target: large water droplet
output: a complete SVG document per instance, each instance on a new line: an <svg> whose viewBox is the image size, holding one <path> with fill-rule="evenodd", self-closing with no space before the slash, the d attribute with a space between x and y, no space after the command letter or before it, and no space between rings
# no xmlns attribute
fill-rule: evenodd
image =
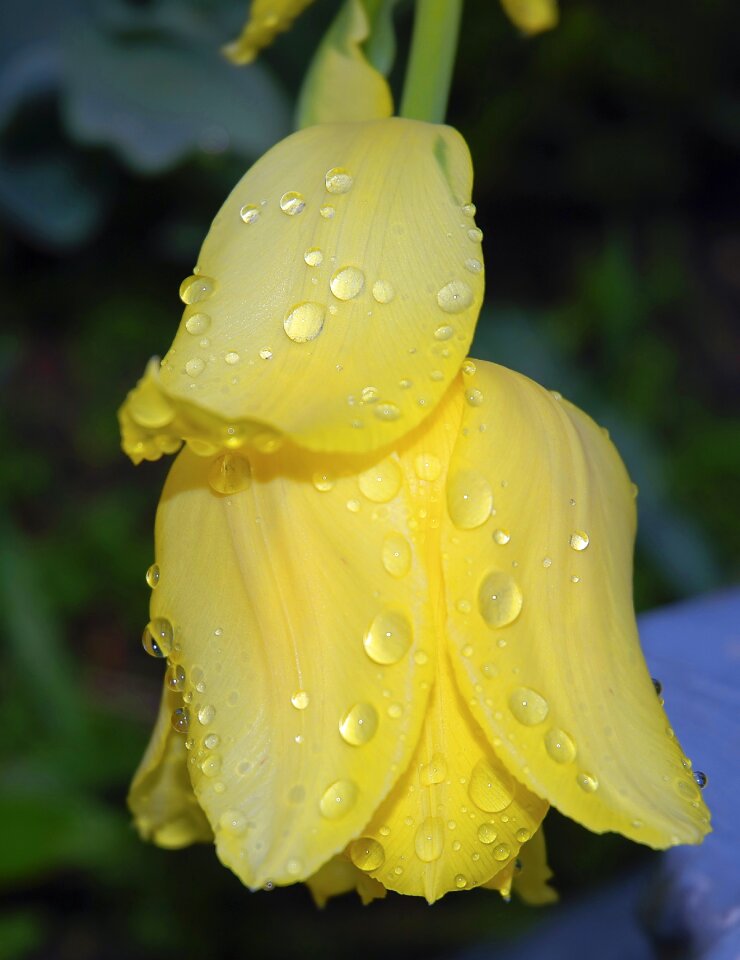
<svg viewBox="0 0 740 960"><path fill-rule="evenodd" d="M210 487L219 494L230 495L244 491L250 486L252 477L250 464L245 458L233 453L225 453L214 460L209 471L208 480Z"/></svg>
<svg viewBox="0 0 740 960"><path fill-rule="evenodd" d="M310 700L309 694L304 690L297 690L291 697L291 702L294 707L299 710L304 710L308 707Z"/></svg>
<svg viewBox="0 0 740 960"><path fill-rule="evenodd" d="M246 204L241 207L239 213L242 221L247 224L253 224L260 218L260 208L254 204Z"/></svg>
<svg viewBox="0 0 740 960"><path fill-rule="evenodd" d="M304 196L298 192L292 191L283 194L280 200L280 207L283 212L290 216L294 216L302 212L306 205Z"/></svg>
<svg viewBox="0 0 740 960"><path fill-rule="evenodd" d="M187 332L194 336L202 336L209 328L211 323L211 319L209 315L202 313L195 313L186 320L185 325Z"/></svg>
<svg viewBox="0 0 740 960"><path fill-rule="evenodd" d="M359 746L369 742L375 734L378 726L378 715L376 710L370 703L356 703L342 718L339 725L339 730L342 737L349 744Z"/></svg>
<svg viewBox="0 0 740 960"><path fill-rule="evenodd" d="M493 493L490 485L482 474L472 469L463 469L449 477L447 484L447 504L450 518L459 529L472 529L484 524L491 514L493 503Z"/></svg>
<svg viewBox="0 0 740 960"><path fill-rule="evenodd" d="M708 782L708 777L703 771L697 770L692 773L695 784L701 789L704 789Z"/></svg>
<svg viewBox="0 0 740 960"><path fill-rule="evenodd" d="M500 545L505 545L509 543L510 539L510 535L508 531L501 528L499 528L493 531L493 538L496 543Z"/></svg>
<svg viewBox="0 0 740 960"><path fill-rule="evenodd" d="M400 468L394 460L386 459L358 475L358 483L360 490L364 496L372 502L383 503L387 502L394 498L400 489L402 477Z"/></svg>
<svg viewBox="0 0 740 960"><path fill-rule="evenodd" d="M168 688L174 692L181 692L185 689L186 677L184 668L178 664L171 664L168 668L166 674L166 681Z"/></svg>
<svg viewBox="0 0 740 960"><path fill-rule="evenodd" d="M334 296L341 301L347 301L352 299L358 295L363 289L365 280L363 272L358 268L351 266L345 266L335 272L330 281L330 288Z"/></svg>
<svg viewBox="0 0 740 960"><path fill-rule="evenodd" d="M174 730L179 733L186 733L189 727L190 719L189 711L187 707L179 707L172 712L171 719L171 725Z"/></svg>
<svg viewBox="0 0 740 960"><path fill-rule="evenodd" d="M419 772L420 783L424 786L428 786L440 783L444 780L447 774L447 765L443 754L435 753L430 762L422 765Z"/></svg>
<svg viewBox="0 0 740 960"><path fill-rule="evenodd" d="M304 260L306 264L312 267L317 267L321 265L323 261L323 252L317 247L313 247L306 250L304 254Z"/></svg>
<svg viewBox="0 0 740 960"><path fill-rule="evenodd" d="M160 577L160 568L158 564L154 563L146 570L145 578L148 585L151 589L155 589L159 583Z"/></svg>
<svg viewBox="0 0 740 960"><path fill-rule="evenodd" d="M533 726L543 722L547 717L549 710L549 706L545 698L531 688L523 687L517 687L511 694L509 698L509 707L516 720L527 726Z"/></svg>
<svg viewBox="0 0 740 960"><path fill-rule="evenodd" d="M419 479L432 482L438 479L442 471L442 466L439 458L432 454L419 454L415 459L414 464L415 470Z"/></svg>
<svg viewBox="0 0 740 960"><path fill-rule="evenodd" d="M425 818L416 831L414 843L417 857L424 862L433 862L441 856L444 846L444 821L439 817L430 817Z"/></svg>
<svg viewBox="0 0 740 960"><path fill-rule="evenodd" d="M383 864L385 860L385 852L383 847L376 839L369 837L362 837L352 842L349 849L350 858L353 864L359 869L366 872L378 870Z"/></svg>
<svg viewBox="0 0 740 960"><path fill-rule="evenodd" d="M480 825L477 833L479 841L487 845L493 843L497 838L497 832L495 826L492 822L485 822Z"/></svg>
<svg viewBox="0 0 740 960"><path fill-rule="evenodd" d="M437 294L437 302L441 309L447 313L453 314L462 312L472 304L473 300L473 293L467 282L460 280L454 280L440 289Z"/></svg>
<svg viewBox="0 0 740 960"><path fill-rule="evenodd" d="M569 544L571 548L577 551L583 551L588 547L590 540L589 535L582 531L577 531L572 533L569 539Z"/></svg>
<svg viewBox="0 0 740 960"><path fill-rule="evenodd" d="M386 571L394 577L403 577L408 573L411 565L412 556L411 547L405 538L399 533L392 532L385 537L382 550L382 562Z"/></svg>
<svg viewBox="0 0 740 960"><path fill-rule="evenodd" d="M234 351L229 351L224 355L224 359L227 364L233 365L239 362L240 356L238 352Z"/></svg>
<svg viewBox="0 0 740 960"><path fill-rule="evenodd" d="M559 728L551 728L545 735L545 747L548 754L552 759L559 763L570 763L575 759L576 753L575 743L567 733Z"/></svg>
<svg viewBox="0 0 740 960"><path fill-rule="evenodd" d="M400 409L395 404L389 403L381 403L374 407L374 415L379 419L383 421L395 421L400 417L401 413Z"/></svg>
<svg viewBox="0 0 740 960"><path fill-rule="evenodd" d="M494 848L493 853L494 858L498 861L503 861L507 859L510 855L510 848L507 843L502 843Z"/></svg>
<svg viewBox="0 0 740 960"><path fill-rule="evenodd" d="M205 368L205 363L203 359L199 357L195 357L189 359L185 364L185 371L190 377L194 378L200 375Z"/></svg>
<svg viewBox="0 0 740 960"><path fill-rule="evenodd" d="M149 655L158 658L164 658L169 656L173 648L174 634L172 625L168 619L162 617L158 617L151 620L144 629L142 636L142 646Z"/></svg>
<svg viewBox="0 0 740 960"><path fill-rule="evenodd" d="M454 334L454 328L447 324L436 327L434 334L434 338L439 341L445 341L451 338Z"/></svg>
<svg viewBox="0 0 740 960"><path fill-rule="evenodd" d="M372 290L372 294L374 298L378 303L385 304L390 302L394 299L395 293L394 289L390 282L386 280L377 280L373 285Z"/></svg>
<svg viewBox="0 0 740 960"><path fill-rule="evenodd" d="M198 719L201 724L205 726L209 725L215 717L216 712L215 707L211 704L203 704L198 711Z"/></svg>
<svg viewBox="0 0 740 960"><path fill-rule="evenodd" d="M496 772L487 760L481 759L476 764L471 775L468 787L469 797L478 808L486 812L496 813L505 809L512 803L514 794L513 782L509 774L503 770Z"/></svg>
<svg viewBox="0 0 740 960"><path fill-rule="evenodd" d="M352 188L353 182L353 178L349 172L345 169L340 167L334 167L327 171L325 178L326 191L333 194L342 194L346 193Z"/></svg>
<svg viewBox="0 0 740 960"><path fill-rule="evenodd" d="M396 611L386 610L378 614L372 622L364 638L364 647L367 654L374 662L385 665L395 664L404 657L409 650L412 640L412 627L407 617L402 613Z"/></svg>
<svg viewBox="0 0 740 960"><path fill-rule="evenodd" d="M338 820L345 816L355 805L358 794L358 787L352 780L342 779L331 784L324 792L319 802L321 814L328 820Z"/></svg>
<svg viewBox="0 0 740 960"><path fill-rule="evenodd" d="M475 216L476 212L476 206L472 202L468 202L470 203L463 204L461 208L462 213L466 216L471 217Z"/></svg>
<svg viewBox="0 0 740 960"><path fill-rule="evenodd" d="M468 238L474 242L479 243L482 241L483 237L482 231L479 228L475 227L468 230L467 233Z"/></svg>
<svg viewBox="0 0 740 960"><path fill-rule="evenodd" d="M284 319L283 324L286 334L292 341L300 343L314 340L321 333L324 323L325 312L323 307L317 303L310 301L306 301L293 306Z"/></svg>
<svg viewBox="0 0 740 960"><path fill-rule="evenodd" d="M502 571L491 571L482 581L479 589L478 602L479 610L481 615L490 628L504 627L514 621L519 615L522 608L523 599L521 591L513 578L509 574Z"/></svg>
<svg viewBox="0 0 740 960"><path fill-rule="evenodd" d="M183 303L188 304L196 303L205 300L210 297L213 292L215 284L213 280L207 276L194 274L186 278L180 286L179 293L180 298Z"/></svg>

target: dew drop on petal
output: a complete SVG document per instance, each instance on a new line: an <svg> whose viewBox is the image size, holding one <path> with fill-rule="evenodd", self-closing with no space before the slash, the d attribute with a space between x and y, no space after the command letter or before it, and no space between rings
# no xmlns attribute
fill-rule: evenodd
<svg viewBox="0 0 740 960"><path fill-rule="evenodd" d="M577 551L583 551L588 547L590 540L588 534L582 531L577 531L572 533L569 539L569 544L571 548Z"/></svg>
<svg viewBox="0 0 740 960"><path fill-rule="evenodd" d="M174 639L174 631L172 625L168 619L161 617L156 617L151 620L144 629L142 636L142 646L149 655L158 658L164 658L169 656L172 651Z"/></svg>
<svg viewBox="0 0 740 960"><path fill-rule="evenodd" d="M353 186L353 178L349 172L345 169L340 167L334 167L327 171L325 178L325 184L327 192L334 194L343 194L348 192Z"/></svg>
<svg viewBox="0 0 740 960"><path fill-rule="evenodd" d="M375 735L378 725L378 715L376 710L370 703L357 703L341 718L339 725L339 730L342 737L346 742L354 746L359 746L368 743Z"/></svg>
<svg viewBox="0 0 740 960"><path fill-rule="evenodd" d="M321 265L324 259L322 251L317 247L311 247L304 252L304 260L307 265L313 267L317 267Z"/></svg>
<svg viewBox="0 0 740 960"><path fill-rule="evenodd" d="M517 687L511 694L509 698L509 707L516 720L527 726L533 726L543 722L547 717L549 710L547 700L535 691L527 687Z"/></svg>
<svg viewBox="0 0 740 960"><path fill-rule="evenodd" d="M395 664L405 656L411 646L412 638L412 627L407 617L402 613L396 611L386 610L378 614L373 620L364 638L364 648L370 659L377 663L385 665Z"/></svg>
<svg viewBox="0 0 740 960"><path fill-rule="evenodd" d="M321 492L327 492L333 489L335 482L333 476L328 473L318 471L313 474L312 481L313 484L316 489Z"/></svg>
<svg viewBox="0 0 740 960"><path fill-rule="evenodd" d="M202 336L209 328L211 323L211 319L209 315L202 313L195 313L186 320L185 325L187 332L194 336Z"/></svg>
<svg viewBox="0 0 740 960"><path fill-rule="evenodd" d="M411 548L408 542L400 533L392 532L385 537L382 549L382 562L385 569L392 577L403 577L408 573L411 565L412 555Z"/></svg>
<svg viewBox="0 0 740 960"><path fill-rule="evenodd" d="M246 490L251 484L252 478L251 467L248 460L241 456L233 453L225 453L214 460L209 471L208 480L210 487L217 493L225 495L232 495Z"/></svg>
<svg viewBox="0 0 740 960"><path fill-rule="evenodd" d="M418 478L427 481L432 482L438 479L442 471L442 466L439 458L432 454L424 454L417 455L414 461L414 467Z"/></svg>
<svg viewBox="0 0 740 960"><path fill-rule="evenodd" d="M335 208L330 205L326 205L321 207L319 212L322 218L327 219L332 219L335 214Z"/></svg>
<svg viewBox="0 0 740 960"><path fill-rule="evenodd" d="M498 861L503 861L509 858L511 852L509 847L507 843L502 843L494 848L493 853L494 858Z"/></svg>
<svg viewBox="0 0 740 960"><path fill-rule="evenodd" d="M370 502L383 503L389 502L396 496L401 486L402 477L400 468L394 460L386 459L358 475L358 484L361 492Z"/></svg>
<svg viewBox="0 0 740 960"><path fill-rule="evenodd" d="M203 359L199 357L195 357L188 360L185 364L185 371L190 377L195 378L201 374L205 368L205 363Z"/></svg>
<svg viewBox="0 0 740 960"><path fill-rule="evenodd" d="M429 817L425 818L416 831L414 843L416 855L423 862L432 862L440 858L444 847L444 821L439 817Z"/></svg>
<svg viewBox="0 0 740 960"><path fill-rule="evenodd" d="M509 774L503 771L496 773L487 760L481 759L476 764L472 771L468 787L469 796L473 803L481 810L491 813L497 813L507 808L512 803L514 794L513 783Z"/></svg>
<svg viewBox="0 0 740 960"><path fill-rule="evenodd" d="M190 304L199 302L208 299L213 292L215 284L213 280L207 276L194 274L186 278L182 283L179 290L179 295L182 302L186 304Z"/></svg>
<svg viewBox="0 0 740 960"><path fill-rule="evenodd" d="M479 228L475 227L467 230L467 235L470 240L477 243L481 242L483 238L483 233Z"/></svg>
<svg viewBox="0 0 740 960"><path fill-rule="evenodd" d="M483 524L490 517L493 506L493 493L490 485L484 476L476 470L465 469L457 472L448 479L447 488L447 505L451 520L459 529L473 529Z"/></svg>
<svg viewBox="0 0 740 960"><path fill-rule="evenodd" d="M496 543L500 545L505 545L509 543L511 538L509 533L506 529L499 528L493 531L493 538Z"/></svg>
<svg viewBox="0 0 740 960"><path fill-rule="evenodd" d="M291 702L294 707L299 710L304 710L308 707L310 700L309 694L304 690L297 690L291 697Z"/></svg>
<svg viewBox="0 0 740 960"><path fill-rule="evenodd" d="M188 731L190 720L190 715L187 707L179 707L173 711L171 718L171 725L174 730L179 733L184 733Z"/></svg>
<svg viewBox="0 0 740 960"><path fill-rule="evenodd" d="M450 339L454 334L454 328L446 323L436 328L434 332L434 338L439 341L444 341Z"/></svg>
<svg viewBox="0 0 740 960"><path fill-rule="evenodd" d="M428 786L441 783L447 775L447 765L443 754L434 754L429 762L421 766L419 773L420 782L422 786Z"/></svg>
<svg viewBox="0 0 740 960"><path fill-rule="evenodd" d="M211 704L203 704L198 711L198 720L200 724L206 726L210 724L215 717L216 712L215 707Z"/></svg>
<svg viewBox="0 0 740 960"><path fill-rule="evenodd" d="M280 200L280 207L282 212L290 216L294 216L301 213L305 207L305 199L302 194L294 191L290 191L283 194Z"/></svg>
<svg viewBox="0 0 740 960"><path fill-rule="evenodd" d="M598 787L598 782L597 778L590 774L585 772L579 772L576 777L576 781L579 787L586 793L592 793L596 791Z"/></svg>
<svg viewBox="0 0 740 960"><path fill-rule="evenodd" d="M365 872L378 870L383 864L385 860L385 852L382 844L373 838L369 837L362 837L352 842L349 849L350 858L353 864L359 869Z"/></svg>
<svg viewBox="0 0 740 960"><path fill-rule="evenodd" d="M394 299L395 293L393 286L388 280L377 280L373 285L372 290L372 294L374 298L378 303L385 304L390 302Z"/></svg>
<svg viewBox="0 0 740 960"><path fill-rule="evenodd" d="M576 753L575 743L566 732L558 728L551 728L545 735L545 747L550 758L559 763L570 763L575 759Z"/></svg>
<svg viewBox="0 0 740 960"><path fill-rule="evenodd" d="M358 268L351 266L345 266L335 272L330 281L330 288L333 295L339 300L344 301L348 301L354 298L363 290L365 281L363 272Z"/></svg>
<svg viewBox="0 0 740 960"><path fill-rule="evenodd" d="M507 573L500 571L491 571L482 581L479 589L478 604L480 614L489 627L494 628L504 627L514 621L520 614L523 602L522 594L515 580Z"/></svg>
<svg viewBox="0 0 740 960"><path fill-rule="evenodd" d="M317 303L310 301L305 301L292 307L286 316L283 322L285 333L293 342L300 343L312 341L321 333L324 324L325 312L323 307Z"/></svg>
<svg viewBox="0 0 740 960"><path fill-rule="evenodd" d="M242 220L245 224L253 224L260 218L260 208L254 204L246 204L241 207L239 213Z"/></svg>
<svg viewBox="0 0 740 960"><path fill-rule="evenodd" d="M400 409L394 404L390 403L380 403L374 409L374 415L380 420L388 422L397 420L400 417L401 413Z"/></svg>
<svg viewBox="0 0 740 960"><path fill-rule="evenodd" d="M160 579L160 569L158 564L154 563L147 569L145 577L148 586L152 589L156 588Z"/></svg>
<svg viewBox="0 0 740 960"><path fill-rule="evenodd" d="M179 664L171 664L166 673L166 682L169 689L174 692L181 692L185 689L186 676L184 668Z"/></svg>
<svg viewBox="0 0 740 960"><path fill-rule="evenodd" d="M466 281L454 280L440 289L437 294L437 303L444 312L453 314L462 312L470 306L473 301L473 293Z"/></svg>
<svg viewBox="0 0 740 960"><path fill-rule="evenodd" d="M319 806L321 814L328 820L338 820L345 816L355 805L358 794L358 787L352 780L342 779L333 783L325 790L320 799Z"/></svg>
<svg viewBox="0 0 740 960"><path fill-rule="evenodd" d="M479 826L477 835L480 842L487 845L496 841L498 835L495 826L492 822L484 822Z"/></svg>

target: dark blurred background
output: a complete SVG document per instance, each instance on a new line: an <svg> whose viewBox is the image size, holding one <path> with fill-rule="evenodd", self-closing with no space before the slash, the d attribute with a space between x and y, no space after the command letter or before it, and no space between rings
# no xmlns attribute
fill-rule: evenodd
<svg viewBox="0 0 740 960"><path fill-rule="evenodd" d="M0 249L4 271L0 371L5 414L0 423L0 625L4 638L0 661L0 958L345 957L444 957L490 933L514 937L542 915L482 891L449 896L435 907L393 896L365 910L348 897L317 913L303 887L249 895L206 847L170 854L140 843L130 827L124 801L127 784L143 750L155 711L161 676L138 644L149 596L143 576L152 556L152 521L167 462L133 468L120 451L115 411L151 355L165 352L179 320L178 284L190 272L212 216L249 163L289 131L303 69L338 4L321 0L252 67L238 70L219 57L219 46L239 30L247 9L243 0L4 0L0 17ZM608 427L640 488L635 600L640 610L715 589L738 579L740 431L736 410L740 348L740 9L735 0L674 3L667 0L563 0L561 25L551 34L523 40L493 0L467 0L449 118L469 142L477 174L474 195L484 233L488 294L473 354L517 368L567 396ZM551 814L548 835L556 883L566 904L654 856L619 839L594 837ZM410 29L410 4L398 3L400 48Z"/></svg>

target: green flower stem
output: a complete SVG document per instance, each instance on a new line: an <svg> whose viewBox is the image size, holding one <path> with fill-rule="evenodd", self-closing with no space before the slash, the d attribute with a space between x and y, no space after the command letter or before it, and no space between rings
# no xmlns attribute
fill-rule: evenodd
<svg viewBox="0 0 740 960"><path fill-rule="evenodd" d="M455 58L463 0L416 0L415 20L411 47L399 115L403 117L431 122L443 122L445 116Z"/></svg>

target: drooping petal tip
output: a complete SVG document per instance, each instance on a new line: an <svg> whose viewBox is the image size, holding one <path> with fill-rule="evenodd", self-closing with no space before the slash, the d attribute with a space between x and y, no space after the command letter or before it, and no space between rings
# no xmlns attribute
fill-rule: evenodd
<svg viewBox="0 0 740 960"><path fill-rule="evenodd" d="M239 36L223 48L224 55L236 65L244 65L253 62L261 50L270 45L278 34L289 29L295 18L314 0L252 0L249 17Z"/></svg>

